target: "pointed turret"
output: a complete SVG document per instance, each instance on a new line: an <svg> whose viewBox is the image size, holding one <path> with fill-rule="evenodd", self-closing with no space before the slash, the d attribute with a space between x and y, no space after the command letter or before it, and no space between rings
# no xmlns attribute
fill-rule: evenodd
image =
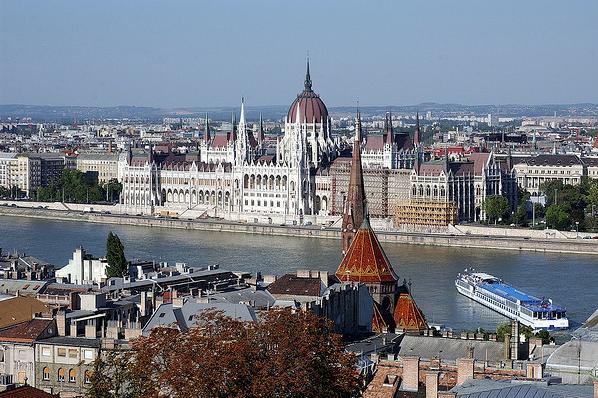
<svg viewBox="0 0 598 398"><path fill-rule="evenodd" d="M392 123L392 115L390 111L386 113L385 120L385 142L390 145L392 145L394 141L394 133Z"/></svg>
<svg viewBox="0 0 598 398"><path fill-rule="evenodd" d="M414 135L413 142L415 146L419 146L421 141L420 123L419 120L419 114L417 111L416 116L416 123Z"/></svg>
<svg viewBox="0 0 598 398"><path fill-rule="evenodd" d="M305 77L304 87L306 91L312 91L312 84L310 75L309 58L308 56L307 60L306 79Z"/></svg>
<svg viewBox="0 0 598 398"><path fill-rule="evenodd" d="M229 135L229 141L236 141L237 139L237 131L236 120L236 116L234 112L231 112L231 125L232 125L230 134Z"/></svg>
<svg viewBox="0 0 598 398"><path fill-rule="evenodd" d="M245 125L246 121L245 116L244 101L244 97L242 97L241 107L240 110L240 114L239 125Z"/></svg>
<svg viewBox="0 0 598 398"><path fill-rule="evenodd" d="M360 112L357 110L356 124L355 128L356 134L353 144L353 148L350 179L347 194L343 217L342 228L342 238L343 252L345 254L350 245L356 230L360 226L364 220L365 214L366 199L363 176L363 171L361 161L361 143L362 137Z"/></svg>
<svg viewBox="0 0 598 398"><path fill-rule="evenodd" d="M265 135L263 125L262 115L260 112L259 117L259 129L257 137L258 144L262 145L265 140Z"/></svg>
<svg viewBox="0 0 598 398"><path fill-rule="evenodd" d="M204 141L207 145L211 139L209 121L209 116L206 112L205 122L204 135Z"/></svg>

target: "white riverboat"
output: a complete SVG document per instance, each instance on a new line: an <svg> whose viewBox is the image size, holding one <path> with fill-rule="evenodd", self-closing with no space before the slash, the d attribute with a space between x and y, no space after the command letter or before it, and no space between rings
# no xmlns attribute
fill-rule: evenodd
<svg viewBox="0 0 598 398"><path fill-rule="evenodd" d="M535 330L549 330L566 329L570 326L566 315L566 309L554 304L551 299L538 298L522 292L498 278L490 274L471 271L466 270L457 276L455 283L458 292L487 307L509 318L518 320L523 324L531 327Z"/></svg>

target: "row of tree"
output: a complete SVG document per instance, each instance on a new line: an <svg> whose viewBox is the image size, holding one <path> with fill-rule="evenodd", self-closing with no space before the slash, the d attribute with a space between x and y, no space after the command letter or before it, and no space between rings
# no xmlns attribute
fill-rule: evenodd
<svg viewBox="0 0 598 398"><path fill-rule="evenodd" d="M46 202L61 201L73 203L90 203L106 201L113 202L118 199L123 186L114 178L107 183L99 184L95 178L92 178L78 170L68 169L63 169L61 175L46 186L38 188L34 199Z"/></svg>
<svg viewBox="0 0 598 398"><path fill-rule="evenodd" d="M489 196L484 203L484 208L489 223L498 223L507 224L514 223L521 226L526 226L531 222L532 213L535 218L536 223L543 218L546 226L561 230L598 231L598 180L584 177L578 185L563 184L560 180L549 181L541 184L540 191L546 198L546 207L539 203L534 203L533 213L529 202L530 194L525 191L519 191L519 199L516 209L513 213L507 200L504 196Z"/></svg>
<svg viewBox="0 0 598 398"><path fill-rule="evenodd" d="M171 327L158 327L153 329L149 335L132 341L130 351L109 351L96 360L90 388L87 393L89 398L144 397L155 396L158 391L161 395L175 397L308 397L355 397L360 395L362 383L356 369L356 356L352 353L346 352L340 335L333 333L331 321L317 317L310 311L293 312L287 309L266 311L257 322L245 322L225 316L219 311L206 311L197 317L197 327L184 331Z"/></svg>

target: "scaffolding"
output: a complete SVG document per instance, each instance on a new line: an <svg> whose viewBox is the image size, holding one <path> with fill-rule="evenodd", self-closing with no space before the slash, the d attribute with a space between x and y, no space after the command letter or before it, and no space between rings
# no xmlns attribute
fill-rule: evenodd
<svg viewBox="0 0 598 398"><path fill-rule="evenodd" d="M396 210L394 218L395 226L400 227L426 226L433 227L444 227L458 222L458 214L457 203L450 201L439 201L423 199L410 199L409 201L400 203L396 206Z"/></svg>

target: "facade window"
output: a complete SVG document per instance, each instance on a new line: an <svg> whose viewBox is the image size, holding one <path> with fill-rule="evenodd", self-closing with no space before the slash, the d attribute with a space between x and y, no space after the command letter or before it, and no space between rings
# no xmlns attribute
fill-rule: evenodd
<svg viewBox="0 0 598 398"><path fill-rule="evenodd" d="M42 347L41 350L41 355L44 356L49 356L51 355L51 351L50 347Z"/></svg>
<svg viewBox="0 0 598 398"><path fill-rule="evenodd" d="M87 384L91 384L91 375L92 375L90 370L86 370L84 373L84 383Z"/></svg>
<svg viewBox="0 0 598 398"><path fill-rule="evenodd" d="M76 370L74 369L70 369L69 372L69 382L71 383L75 383L76 381Z"/></svg>
<svg viewBox="0 0 598 398"><path fill-rule="evenodd" d="M57 356L60 357L66 357L66 348L58 348L57 351Z"/></svg>
<svg viewBox="0 0 598 398"><path fill-rule="evenodd" d="M44 367L43 370L42 374L42 378L44 381L48 381L50 378L50 371L48 367Z"/></svg>
<svg viewBox="0 0 598 398"><path fill-rule="evenodd" d="M93 351L91 350L85 350L84 353L84 359L88 360L92 360L93 358Z"/></svg>
<svg viewBox="0 0 598 398"><path fill-rule="evenodd" d="M63 368L59 368L58 370L57 377L57 381L60 382L64 382L65 378L65 372Z"/></svg>
<svg viewBox="0 0 598 398"><path fill-rule="evenodd" d="M69 348L68 353L69 358L77 358L77 350L75 349L70 349Z"/></svg>

